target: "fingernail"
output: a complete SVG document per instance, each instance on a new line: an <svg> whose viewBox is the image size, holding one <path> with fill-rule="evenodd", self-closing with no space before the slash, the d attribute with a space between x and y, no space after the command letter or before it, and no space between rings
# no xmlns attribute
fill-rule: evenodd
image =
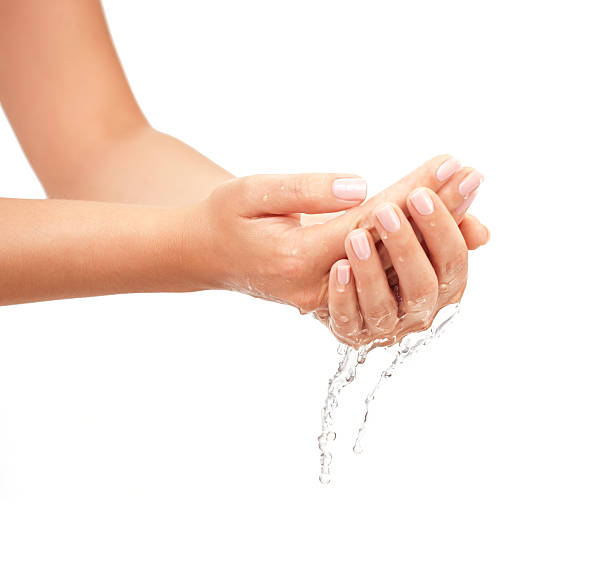
<svg viewBox="0 0 612 564"><path fill-rule="evenodd" d="M436 172L436 176L439 181L442 182L446 180L452 176L461 166L460 162L454 158L450 158L442 163Z"/></svg>
<svg viewBox="0 0 612 564"><path fill-rule="evenodd" d="M465 197L469 196L475 189L479 187L483 179L482 174L477 171L473 171L459 184L458 189L459 193Z"/></svg>
<svg viewBox="0 0 612 564"><path fill-rule="evenodd" d="M455 213L458 217L464 215L467 210L477 196L478 190L475 190L456 208Z"/></svg>
<svg viewBox="0 0 612 564"><path fill-rule="evenodd" d="M333 194L338 198L344 200L359 201L365 199L367 192L367 185L366 181L360 178L344 178L334 180L332 187Z"/></svg>
<svg viewBox="0 0 612 564"><path fill-rule="evenodd" d="M416 189L410 196L410 200L420 215L430 215L434 210L434 206L433 201L425 189Z"/></svg>
<svg viewBox="0 0 612 564"><path fill-rule="evenodd" d="M351 245L355 254L359 260L365 260L370 257L371 253L369 242L365 232L359 231L350 236Z"/></svg>
<svg viewBox="0 0 612 564"><path fill-rule="evenodd" d="M376 210L375 214L382 226L386 231L391 233L396 232L400 229L401 225L400 220L396 212L391 204L386 204Z"/></svg>
<svg viewBox="0 0 612 564"><path fill-rule="evenodd" d="M337 277L337 281L339 285L347 285L350 280L350 264L341 264L337 266L336 271Z"/></svg>

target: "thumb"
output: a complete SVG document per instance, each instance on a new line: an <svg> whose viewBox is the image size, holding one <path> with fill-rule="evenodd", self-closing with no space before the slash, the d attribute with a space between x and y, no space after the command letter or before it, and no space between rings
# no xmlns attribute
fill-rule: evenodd
<svg viewBox="0 0 612 564"><path fill-rule="evenodd" d="M358 205L366 198L367 186L366 181L356 175L344 174L296 174L292 175L255 175L234 180L236 192L232 196L233 203L241 214L248 217L267 215L282 215L298 213L317 214L344 210Z"/></svg>

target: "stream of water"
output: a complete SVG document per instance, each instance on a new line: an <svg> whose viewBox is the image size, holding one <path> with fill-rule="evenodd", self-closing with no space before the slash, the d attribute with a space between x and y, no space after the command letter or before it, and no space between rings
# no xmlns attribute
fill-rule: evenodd
<svg viewBox="0 0 612 564"><path fill-rule="evenodd" d="M337 371L329 381L326 400L321 415L321 433L318 438L318 442L320 454L320 472L319 479L321 483L326 484L330 482L331 478L330 472L332 459L331 445L336 438L336 434L333 429L334 413L338 405L339 396L342 389L352 382L356 378L357 367L365 362L369 348L365 347L357 349L342 344L337 348L341 358ZM460 304L452 304L440 310L430 328L425 331L409 334L398 343L389 348L396 348L393 360L380 374L372 391L366 396L364 417L358 430L353 450L357 454L363 452L363 438L365 433L372 404L382 385L394 375L402 364L441 335L458 312Z"/></svg>

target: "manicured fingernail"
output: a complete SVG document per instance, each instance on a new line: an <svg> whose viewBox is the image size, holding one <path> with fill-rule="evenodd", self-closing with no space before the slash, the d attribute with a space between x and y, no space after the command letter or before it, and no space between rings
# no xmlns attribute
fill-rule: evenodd
<svg viewBox="0 0 612 564"><path fill-rule="evenodd" d="M351 245L355 254L359 260L365 260L369 258L371 254L371 251L368 239L364 231L359 231L351 235L350 238Z"/></svg>
<svg viewBox="0 0 612 564"><path fill-rule="evenodd" d="M475 190L456 208L455 213L458 216L463 216L476 197L479 190Z"/></svg>
<svg viewBox="0 0 612 564"><path fill-rule="evenodd" d="M433 201L425 189L416 189L410 196L410 200L420 215L430 215L434 210L434 206Z"/></svg>
<svg viewBox="0 0 612 564"><path fill-rule="evenodd" d="M332 187L333 194L338 198L343 200L358 201L365 199L367 192L367 185L366 181L360 178L343 178L334 180Z"/></svg>
<svg viewBox="0 0 612 564"><path fill-rule="evenodd" d="M337 277L337 281L339 285L347 285L350 280L350 264L341 264L337 266L336 271Z"/></svg>
<svg viewBox="0 0 612 564"><path fill-rule="evenodd" d="M454 158L450 158L442 163L436 172L436 176L439 181L442 182L446 180L452 176L461 166L460 162Z"/></svg>
<svg viewBox="0 0 612 564"><path fill-rule="evenodd" d="M465 197L469 196L473 191L477 189L483 180L483 176L477 171L473 171L459 184L458 189L459 193Z"/></svg>
<svg viewBox="0 0 612 564"><path fill-rule="evenodd" d="M376 210L375 214L382 226L386 231L391 233L396 232L400 229L401 225L400 220L396 212L393 207L389 204L385 204Z"/></svg>

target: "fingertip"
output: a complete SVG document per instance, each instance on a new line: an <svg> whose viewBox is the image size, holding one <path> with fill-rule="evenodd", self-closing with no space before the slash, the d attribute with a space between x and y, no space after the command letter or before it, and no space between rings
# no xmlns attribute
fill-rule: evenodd
<svg viewBox="0 0 612 564"><path fill-rule="evenodd" d="M440 163L435 172L435 176L438 182L443 183L450 179L457 171L461 169L461 164L459 160L449 155L443 155L438 158L438 161Z"/></svg>
<svg viewBox="0 0 612 564"><path fill-rule="evenodd" d="M376 227L381 238L385 238L385 235L389 233L395 233L401 229L403 212L397 205L392 202L385 202L374 209L374 213L377 223Z"/></svg>
<svg viewBox="0 0 612 564"><path fill-rule="evenodd" d="M481 237L481 244L486 244L490 239L491 233L487 226L483 224L480 220L471 214L466 214L465 218L467 218L478 227L478 230Z"/></svg>
<svg viewBox="0 0 612 564"><path fill-rule="evenodd" d="M425 166L429 166L430 170L436 173L440 166L451 159L456 158L451 154L447 153L443 153L437 155L425 162Z"/></svg>
<svg viewBox="0 0 612 564"><path fill-rule="evenodd" d="M355 257L359 260L367 260L371 255L373 242L369 231L363 228L358 228L350 231L345 240L345 247L348 257Z"/></svg>
<svg viewBox="0 0 612 564"><path fill-rule="evenodd" d="M475 217L469 214L466 214L459 226L469 250L474 250L488 243L491 235L489 229L484 225Z"/></svg>
<svg viewBox="0 0 612 564"><path fill-rule="evenodd" d="M348 259L341 259L334 264L332 270L332 278L335 287L339 288L343 288L349 284L351 279L351 268L350 263Z"/></svg>
<svg viewBox="0 0 612 564"><path fill-rule="evenodd" d="M409 209L415 210L420 215L430 215L435 210L434 199L436 195L434 191L426 187L418 187L411 191L407 198L407 205Z"/></svg>
<svg viewBox="0 0 612 564"><path fill-rule="evenodd" d="M345 207L353 207L363 202L367 196L367 182L362 177L350 177L346 176L341 178L336 178L332 183L332 192L337 199L341 200Z"/></svg>

